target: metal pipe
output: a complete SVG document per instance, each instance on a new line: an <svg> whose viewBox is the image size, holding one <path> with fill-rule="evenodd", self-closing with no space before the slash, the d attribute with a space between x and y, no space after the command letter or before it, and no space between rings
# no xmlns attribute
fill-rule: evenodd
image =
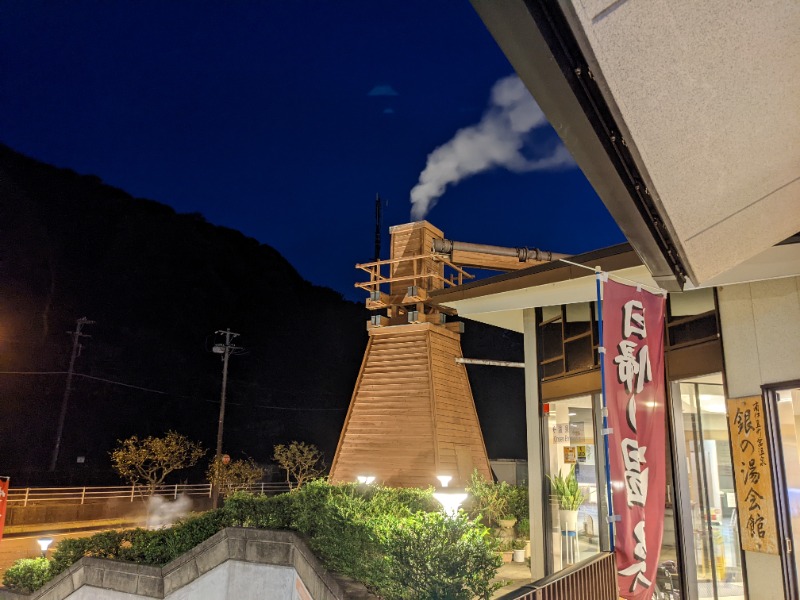
<svg viewBox="0 0 800 600"><path fill-rule="evenodd" d="M568 257L572 255L543 251L537 248L528 248L524 247L514 248L454 241L447 239L433 239L433 252L450 254L454 251L459 251L479 253L501 256L516 257L520 262L535 261L550 261Z"/></svg>
<svg viewBox="0 0 800 600"><path fill-rule="evenodd" d="M461 364L467 364L480 365L495 366L519 368L524 368L526 363L520 362L514 362L494 360L476 359L463 358L457 357L454 362Z"/></svg>

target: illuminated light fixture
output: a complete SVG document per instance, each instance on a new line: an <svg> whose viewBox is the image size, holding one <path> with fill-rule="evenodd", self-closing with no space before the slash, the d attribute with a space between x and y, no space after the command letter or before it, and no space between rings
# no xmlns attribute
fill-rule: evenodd
<svg viewBox="0 0 800 600"><path fill-rule="evenodd" d="M444 488L448 487L449 482L452 480L452 476L446 475L440 475L436 477L439 481L442 487Z"/></svg>
<svg viewBox="0 0 800 600"><path fill-rule="evenodd" d="M357 480L360 484L364 484L368 485L373 483L375 481L375 477L373 476L357 476Z"/></svg>
<svg viewBox="0 0 800 600"><path fill-rule="evenodd" d="M42 557L46 557L47 550L52 543L54 539L45 537L46 538L40 538L36 540L41 549Z"/></svg>
<svg viewBox="0 0 800 600"><path fill-rule="evenodd" d="M443 506L443 511L447 516L454 517L458 514L459 509L461 505L467 498L467 494L462 492L437 492L432 495Z"/></svg>
<svg viewBox="0 0 800 600"><path fill-rule="evenodd" d="M575 416L578 414L575 412L570 412L569 411L568 416Z"/></svg>

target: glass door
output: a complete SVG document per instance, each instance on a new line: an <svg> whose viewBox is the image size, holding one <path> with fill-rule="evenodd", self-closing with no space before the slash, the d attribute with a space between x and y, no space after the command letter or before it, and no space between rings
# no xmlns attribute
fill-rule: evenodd
<svg viewBox="0 0 800 600"><path fill-rule="evenodd" d="M685 533L691 532L692 539L685 542L686 552L693 551L696 570L696 589L690 592L700 600L745 599L732 464L726 414L726 402L720 374L680 382L678 386L680 397L684 447L682 458L688 483L689 515L684 516L691 524L683 529Z"/></svg>
<svg viewBox="0 0 800 600"><path fill-rule="evenodd" d="M604 489L604 467L600 462L596 446L594 405L596 396L586 395L547 404L543 419L547 438L545 464L545 473L548 477L550 494L550 572L557 571L600 552L600 528L604 521L599 516L600 499L598 493L602 494ZM556 478L566 479L573 476L580 494L573 501L558 494Z"/></svg>
<svg viewBox="0 0 800 600"><path fill-rule="evenodd" d="M786 499L786 509L788 516L792 539L796 545L800 539L800 387L789 387L774 392L776 400L780 442L783 456L783 465ZM792 576L789 585L795 586L800 568L800 552L794 550L790 564L795 573L788 573Z"/></svg>

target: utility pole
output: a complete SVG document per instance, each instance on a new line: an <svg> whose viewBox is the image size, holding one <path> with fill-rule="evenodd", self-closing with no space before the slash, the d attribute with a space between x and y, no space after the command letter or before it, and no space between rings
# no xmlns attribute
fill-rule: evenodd
<svg viewBox="0 0 800 600"><path fill-rule="evenodd" d="M76 321L76 330L73 332L66 332L73 337L73 344L65 388L58 424L55 444L49 468L49 472L55 472L57 461L59 456L60 448L69 399L72 388L72 381L75 362L81 347L80 338L84 337L88 338L92 336L81 333L84 325L90 325L96 323L83 316Z"/></svg>
<svg viewBox="0 0 800 600"><path fill-rule="evenodd" d="M225 344L215 344L212 349L213 353L222 354L223 367L220 406L218 425L216 450L214 462L215 469L218 469L222 456L223 435L226 397L228 366L229 357L233 351L242 348L231 344L233 340L241 334L231 332L229 328L224 331L219 330L215 332L218 335L225 334ZM217 508L219 503L219 486L216 484L212 486L212 508Z"/></svg>

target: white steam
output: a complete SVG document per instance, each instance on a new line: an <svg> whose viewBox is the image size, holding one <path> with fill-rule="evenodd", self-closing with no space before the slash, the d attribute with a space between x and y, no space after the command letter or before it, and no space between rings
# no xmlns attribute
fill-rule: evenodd
<svg viewBox="0 0 800 600"><path fill-rule="evenodd" d="M423 219L445 191L448 185L454 184L470 176L498 167L502 167L514 172L524 172L555 169L574 165L573 160L560 141L549 153L534 159L527 158L521 153L534 129L547 124L544 115L519 78L513 75L499 80L492 88L489 106L479 123L460 129L451 140L435 149L428 157L426 166L420 175L419 182L411 191L412 215L413 220Z"/></svg>
<svg viewBox="0 0 800 600"><path fill-rule="evenodd" d="M147 502L147 529L157 529L170 526L188 514L192 507L192 501L186 494L181 494L176 499L172 500L159 496L151 496Z"/></svg>

